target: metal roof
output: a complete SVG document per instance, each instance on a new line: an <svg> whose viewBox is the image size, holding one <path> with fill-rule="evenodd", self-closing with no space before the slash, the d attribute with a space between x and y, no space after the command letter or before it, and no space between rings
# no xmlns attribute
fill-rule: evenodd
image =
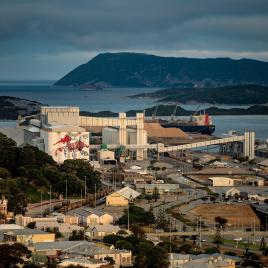
<svg viewBox="0 0 268 268"><path fill-rule="evenodd" d="M140 193L127 186L123 188L116 192L117 193L129 200L131 200L137 198L140 194Z"/></svg>

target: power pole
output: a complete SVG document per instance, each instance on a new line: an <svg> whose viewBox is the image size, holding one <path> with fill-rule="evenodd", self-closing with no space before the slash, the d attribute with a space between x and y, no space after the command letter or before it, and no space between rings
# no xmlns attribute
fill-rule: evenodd
<svg viewBox="0 0 268 268"><path fill-rule="evenodd" d="M82 189L81 187L81 197L80 195L81 203L81 208L83 204L83 202Z"/></svg>
<svg viewBox="0 0 268 268"><path fill-rule="evenodd" d="M65 196L66 206L67 204L68 199L67 194L67 181L66 179L66 183L65 187L66 186L65 192Z"/></svg>
<svg viewBox="0 0 268 268"><path fill-rule="evenodd" d="M42 196L42 190L41 192L41 203L40 201L41 209L41 218L43 216L43 212L42 205L43 200L42 199L43 199Z"/></svg>
<svg viewBox="0 0 268 268"><path fill-rule="evenodd" d="M94 186L95 190L95 202L94 205L96 209L96 182Z"/></svg>
<svg viewBox="0 0 268 268"><path fill-rule="evenodd" d="M199 218L199 245L200 249L202 246L201 233L202 224L201 223L201 215Z"/></svg>
<svg viewBox="0 0 268 268"><path fill-rule="evenodd" d="M84 184L85 190L84 188L85 194L85 203L86 201L87 193L86 186L87 188L86 183L86 177L85 175L85 180Z"/></svg>
<svg viewBox="0 0 268 268"><path fill-rule="evenodd" d="M170 254L171 252L171 216L169 218L170 220L170 222L169 235L170 249Z"/></svg>
<svg viewBox="0 0 268 268"><path fill-rule="evenodd" d="M128 234L129 232L129 203L128 205Z"/></svg>
<svg viewBox="0 0 268 268"><path fill-rule="evenodd" d="M51 203L51 184L50 186L50 214L52 210Z"/></svg>

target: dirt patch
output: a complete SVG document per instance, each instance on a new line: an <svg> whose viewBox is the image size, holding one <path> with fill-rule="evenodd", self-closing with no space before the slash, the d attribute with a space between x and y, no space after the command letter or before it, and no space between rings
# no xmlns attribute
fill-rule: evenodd
<svg viewBox="0 0 268 268"><path fill-rule="evenodd" d="M250 227L254 225L254 222L256 228L260 226L260 223L258 218L255 214L254 212L249 205L243 204L202 204L189 211L195 215L199 215L207 221L211 223L215 223L214 222L215 217L220 216L228 220L228 225L231 224L231 226L240 227L242 226L247 227L245 226Z"/></svg>

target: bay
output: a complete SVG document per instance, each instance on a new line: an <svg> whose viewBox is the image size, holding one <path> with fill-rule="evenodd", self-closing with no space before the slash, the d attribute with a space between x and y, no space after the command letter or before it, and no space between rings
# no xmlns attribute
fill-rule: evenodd
<svg viewBox="0 0 268 268"><path fill-rule="evenodd" d="M152 92L158 90L155 88L108 88L98 91L94 90L82 91L75 87L53 86L53 81L2 81L0 84L0 96L11 96L18 97L40 102L52 106L79 106L81 111L88 111L95 112L107 110L115 112L125 111L133 109L138 109L142 110L156 104L156 99L138 99L128 98L128 96L146 92ZM215 134L220 135L227 132L232 129L242 133L245 131L255 131L258 139L265 140L268 138L268 116L258 115L247 115L243 116L213 116L213 120L216 126ZM182 107L188 110L204 109L208 107L208 105L182 105ZM17 122L13 121L0 121L0 127L15 126ZM224 108L229 108L234 107L225 105Z"/></svg>

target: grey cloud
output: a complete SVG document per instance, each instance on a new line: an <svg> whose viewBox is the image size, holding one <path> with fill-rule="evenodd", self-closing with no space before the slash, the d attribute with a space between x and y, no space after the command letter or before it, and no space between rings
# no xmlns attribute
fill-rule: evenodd
<svg viewBox="0 0 268 268"><path fill-rule="evenodd" d="M0 0L0 54L6 58L18 55L31 55L36 61L36 54L46 54L58 56L60 52L93 52L126 50L145 51L160 51L164 54L170 51L202 50L209 51L227 51L239 53L245 52L250 55L257 53L265 54L268 46L268 0L262 0L130 0L48 0L44 1L28 0Z"/></svg>

